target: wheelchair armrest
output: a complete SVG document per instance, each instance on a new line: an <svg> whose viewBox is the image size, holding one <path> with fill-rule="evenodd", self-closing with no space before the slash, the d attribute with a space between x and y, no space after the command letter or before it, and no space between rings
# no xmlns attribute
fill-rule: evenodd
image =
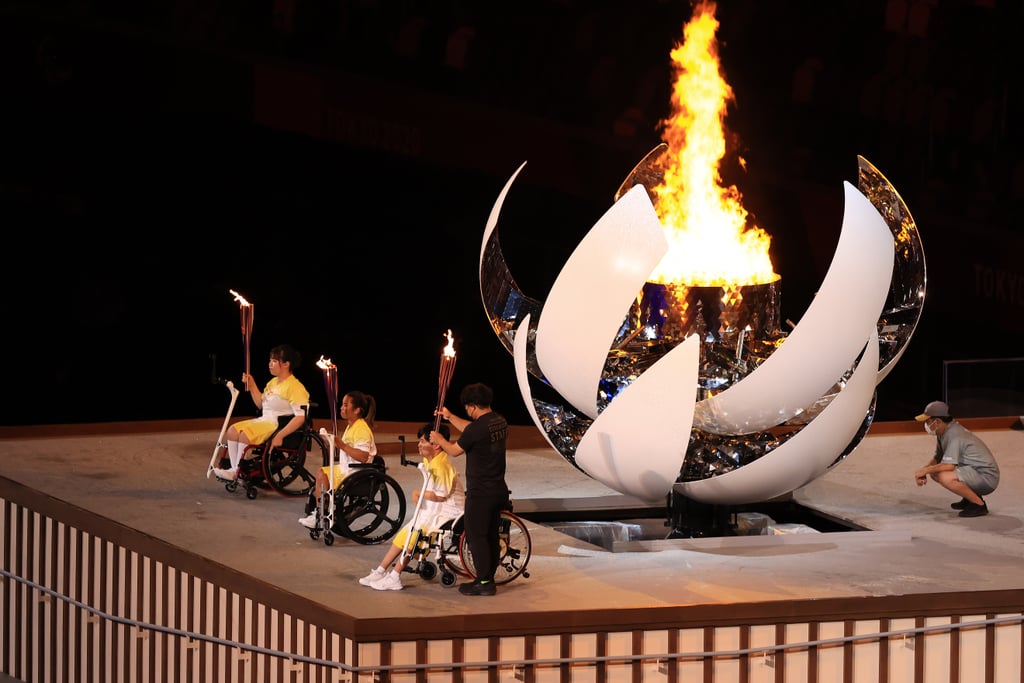
<svg viewBox="0 0 1024 683"><path fill-rule="evenodd" d="M377 455L372 457L370 461L365 463L358 462L350 463L349 467L353 469L367 469L371 468L381 470L386 470L386 464L384 460L381 456Z"/></svg>

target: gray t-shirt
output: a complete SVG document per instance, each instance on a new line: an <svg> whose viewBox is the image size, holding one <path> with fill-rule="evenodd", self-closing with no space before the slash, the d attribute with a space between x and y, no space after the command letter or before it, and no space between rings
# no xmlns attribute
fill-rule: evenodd
<svg viewBox="0 0 1024 683"><path fill-rule="evenodd" d="M1000 476L999 468L991 451L982 440L954 420L948 424L943 435L937 437L936 459L943 463L954 465L957 477L979 495L984 495L995 490L998 485Z"/></svg>

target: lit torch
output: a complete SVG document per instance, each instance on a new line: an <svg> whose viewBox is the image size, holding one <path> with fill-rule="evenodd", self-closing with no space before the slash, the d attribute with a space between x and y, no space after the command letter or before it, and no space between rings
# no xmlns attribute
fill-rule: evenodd
<svg viewBox="0 0 1024 683"><path fill-rule="evenodd" d="M447 344L442 351L440 359L440 366L438 388L438 396L437 411L435 419L434 430L438 430L441 420L441 412L444 406L446 394L449 387L454 370L456 361L456 353L454 347L454 341L450 327L445 335L447 339Z"/></svg>
<svg viewBox="0 0 1024 683"><path fill-rule="evenodd" d="M337 368L330 359L325 359L322 355L316 364L324 373L324 381L331 418L332 432L332 436L337 434L337 418L338 414L337 409L338 385Z"/></svg>
<svg viewBox="0 0 1024 683"><path fill-rule="evenodd" d="M241 322L241 329L243 340L245 372L246 376L250 374L250 346L253 322L254 310L254 306L249 302L240 294L234 290L228 290L234 296L234 300L239 302Z"/></svg>
<svg viewBox="0 0 1024 683"><path fill-rule="evenodd" d="M331 428L329 454L329 461L324 465L330 465L330 482L331 490L335 490L335 438L337 434L337 419L338 415L337 406L338 389L337 368L329 359L325 359L322 355L315 365L324 372L324 380L331 420ZM334 508L334 502L332 495L328 514L330 521L326 528L333 528Z"/></svg>

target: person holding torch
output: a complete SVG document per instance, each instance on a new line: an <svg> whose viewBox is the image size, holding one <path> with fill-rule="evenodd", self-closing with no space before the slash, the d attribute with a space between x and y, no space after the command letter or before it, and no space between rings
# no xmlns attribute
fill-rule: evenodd
<svg viewBox="0 0 1024 683"><path fill-rule="evenodd" d="M227 453L230 463L230 469L214 468L213 472L219 480L232 481L237 478L238 468L248 444L261 444L271 438L270 445L274 449L281 446L285 437L304 426L305 412L310 399L308 390L294 374L301 364L301 354L291 346L284 344L271 348L268 367L272 378L261 392L254 378L249 373L243 373L243 380L246 388L255 404L261 407L261 416L240 421L230 426L226 432ZM285 426L279 429L279 417L293 415Z"/></svg>
<svg viewBox="0 0 1024 683"><path fill-rule="evenodd" d="M449 427L443 424L438 426L429 423L422 426L417 433L419 454L423 459L421 466L427 473L424 487L413 491L412 501L417 507L417 512L397 533L379 565L366 576L358 580L360 584L379 590L399 590L403 588L401 575L415 551L416 529L422 530L426 536L441 529L443 525L458 518L464 513L465 492L460 477L446 454L436 445L429 442L430 433L435 428L448 439L450 432Z"/></svg>
<svg viewBox="0 0 1024 683"><path fill-rule="evenodd" d="M376 399L371 395L360 391L352 390L344 395L339 411L346 425L342 434L333 436L338 461L330 466L321 467L317 472L314 486L311 490L305 506L305 516L298 519L299 524L309 529L318 529L318 515L320 498L324 493L337 489L341 484L352 463L369 463L377 454L373 431L376 412Z"/></svg>

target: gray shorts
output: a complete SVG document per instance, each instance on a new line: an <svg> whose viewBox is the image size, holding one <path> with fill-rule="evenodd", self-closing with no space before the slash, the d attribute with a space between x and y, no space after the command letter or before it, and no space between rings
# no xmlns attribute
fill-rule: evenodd
<svg viewBox="0 0 1024 683"><path fill-rule="evenodd" d="M986 495L993 492L996 488L998 484L998 475L992 477L987 473L971 467L961 466L955 467L955 473L958 479L969 487L980 496Z"/></svg>

